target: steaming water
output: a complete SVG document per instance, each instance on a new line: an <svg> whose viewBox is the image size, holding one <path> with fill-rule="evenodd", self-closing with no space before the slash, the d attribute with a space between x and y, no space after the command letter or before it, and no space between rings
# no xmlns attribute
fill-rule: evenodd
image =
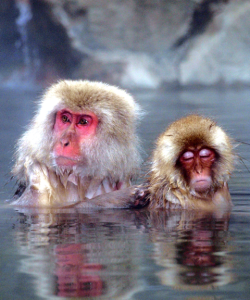
<svg viewBox="0 0 250 300"><path fill-rule="evenodd" d="M16 0L16 7L18 8L19 14L18 18L16 20L17 27L20 34L24 61L26 68L29 68L31 64L31 58L29 53L28 40L27 24L32 18L32 14L30 5L29 1L24 1Z"/></svg>
<svg viewBox="0 0 250 300"><path fill-rule="evenodd" d="M234 206L231 214L221 214L208 215L189 213L167 213L162 212L150 214L146 211L113 210L101 211L36 211L28 210L16 211L3 200L10 198L13 192L12 183L3 186L8 181L12 155L14 150L14 142L24 129L33 114L34 102L41 91L20 91L0 89L1 103L0 115L2 122L0 157L1 210L0 229L1 236L0 251L1 280L0 289L1 299L61 299L71 297L101 299L250 299L250 206L249 202L250 186L250 174L242 163L237 164L237 169L229 184ZM250 99L250 89L233 90L198 89L161 92L141 92L134 93L146 113L138 128L142 140L145 159L151 151L155 139L171 121L192 112L197 112L213 117L238 141L250 143ZM239 145L237 150L249 169L249 145Z"/></svg>
<svg viewBox="0 0 250 300"><path fill-rule="evenodd" d="M20 40L16 42L16 48L21 48L22 52L24 67L23 69L15 72L13 74L6 82L9 86L14 86L19 81L22 85L29 86L33 82L36 74L38 74L41 66L41 62L40 60L37 46L34 41L31 41L32 38L29 36L28 27L29 23L33 18L31 5L30 0L15 0L15 4L18 11L18 16L16 20L17 29L20 35Z"/></svg>

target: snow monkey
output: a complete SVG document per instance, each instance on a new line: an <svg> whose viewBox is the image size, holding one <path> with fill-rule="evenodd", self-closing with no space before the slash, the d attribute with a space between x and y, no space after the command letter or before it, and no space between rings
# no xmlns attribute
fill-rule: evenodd
<svg viewBox="0 0 250 300"><path fill-rule="evenodd" d="M151 209L158 208L171 208L180 207L190 209L206 209L227 208L231 207L231 200L227 184L232 170L235 157L232 144L230 139L224 131L211 119L202 117L198 115L190 115L172 123L159 138L152 156L152 161L150 173L148 181L148 194L149 206Z"/></svg>
<svg viewBox="0 0 250 300"><path fill-rule="evenodd" d="M129 187L132 179L136 176L141 160L138 149L138 138L135 131L135 125L140 113L140 107L128 93L118 88L99 82L63 80L53 85L47 90L42 98L37 112L27 130L18 142L15 157L15 163L12 172L18 181L18 189L16 193L17 200L12 203L15 205L33 207L59 207L73 205L81 201L81 206L116 207L128 207L130 199L122 197L109 200L108 193Z"/></svg>

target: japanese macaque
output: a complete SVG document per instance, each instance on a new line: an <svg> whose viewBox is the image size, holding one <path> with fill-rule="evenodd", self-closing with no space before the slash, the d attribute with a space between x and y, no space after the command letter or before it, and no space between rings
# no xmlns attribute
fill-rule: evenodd
<svg viewBox="0 0 250 300"><path fill-rule="evenodd" d="M16 153L16 161L12 171L17 178L19 187L15 195L21 197L12 203L19 206L42 207L57 207L73 205L81 201L81 206L116 207L127 207L130 199L120 197L119 199L102 196L110 192L128 187L138 171L140 163L140 157L138 149L138 138L135 132L135 123L140 114L140 107L128 93L118 88L99 82L65 80L51 86L43 96L38 111L27 130L18 142Z"/></svg>
<svg viewBox="0 0 250 300"><path fill-rule="evenodd" d="M187 209L205 209L212 210L218 208L230 208L231 204L231 200L227 184L232 170L235 155L233 149L230 139L222 129L212 120L196 115L191 115L173 122L159 138L157 142L155 151L153 152L151 169L149 177L148 188L149 195L148 196L150 208L176 208L181 207Z"/></svg>

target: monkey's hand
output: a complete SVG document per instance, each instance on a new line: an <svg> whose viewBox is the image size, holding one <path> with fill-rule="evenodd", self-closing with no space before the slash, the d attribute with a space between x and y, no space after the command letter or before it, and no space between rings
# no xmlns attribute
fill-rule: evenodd
<svg viewBox="0 0 250 300"><path fill-rule="evenodd" d="M132 187L133 189L132 195L130 201L130 208L142 208L148 205L149 203L149 199L148 195L149 195L148 189L146 186L140 185L141 186L136 186Z"/></svg>
<svg viewBox="0 0 250 300"><path fill-rule="evenodd" d="M82 200L82 201L73 206L76 208L117 208L121 209L130 208L140 208L144 207L148 204L147 195L147 189L142 186L133 186L119 190L101 195L98 196L91 199L86 198Z"/></svg>

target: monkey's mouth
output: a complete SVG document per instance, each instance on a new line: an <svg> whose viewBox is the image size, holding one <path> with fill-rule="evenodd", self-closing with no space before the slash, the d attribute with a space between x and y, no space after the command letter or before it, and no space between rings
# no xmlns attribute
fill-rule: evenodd
<svg viewBox="0 0 250 300"><path fill-rule="evenodd" d="M200 179L198 180L197 180L191 183L194 189L197 193L204 193L208 191L210 189L211 185L211 181L206 179Z"/></svg>
<svg viewBox="0 0 250 300"><path fill-rule="evenodd" d="M77 159L75 159L63 156L57 156L59 157L55 157L55 161L57 166L62 167L72 167L78 164L78 163Z"/></svg>

